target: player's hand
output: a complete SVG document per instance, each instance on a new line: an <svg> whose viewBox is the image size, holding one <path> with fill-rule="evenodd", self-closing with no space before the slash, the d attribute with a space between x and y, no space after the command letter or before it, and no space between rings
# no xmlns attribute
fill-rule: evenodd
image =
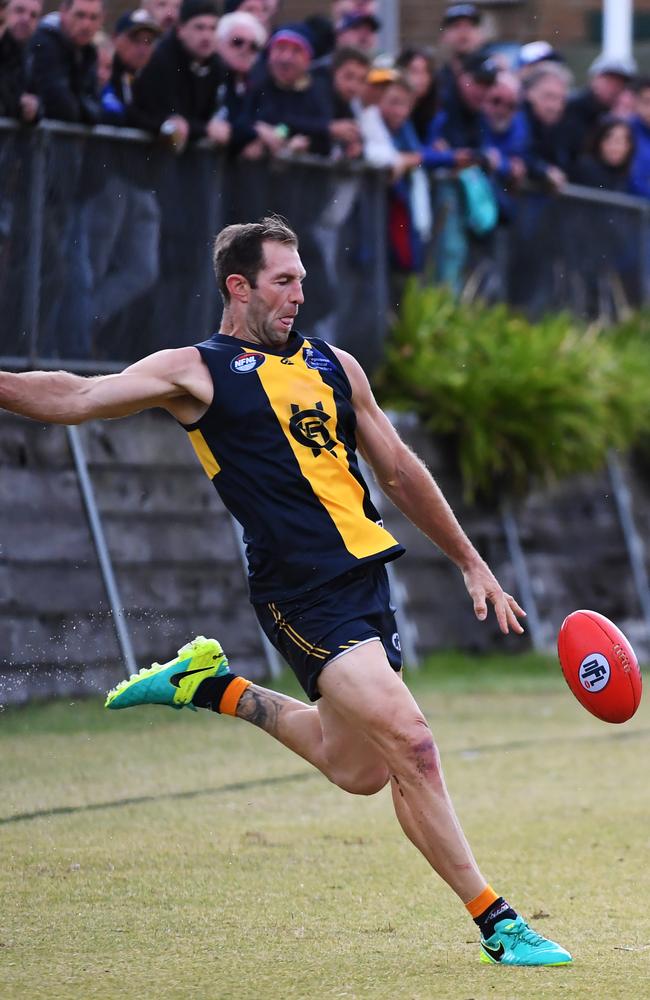
<svg viewBox="0 0 650 1000"><path fill-rule="evenodd" d="M477 618L482 621L487 618L488 610L487 606L488 602L493 605L500 629L503 634L507 634L511 631L517 634L522 634L524 630L517 618L526 617L526 613L511 595L505 593L485 562L481 560L463 571L463 576L466 588L474 604L474 611Z"/></svg>

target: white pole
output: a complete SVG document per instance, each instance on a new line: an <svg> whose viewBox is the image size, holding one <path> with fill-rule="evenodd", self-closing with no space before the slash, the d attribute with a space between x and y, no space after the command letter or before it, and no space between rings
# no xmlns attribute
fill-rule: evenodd
<svg viewBox="0 0 650 1000"><path fill-rule="evenodd" d="M628 60L632 57L633 37L633 0L603 0L603 35L602 48L603 54L609 57Z"/></svg>
<svg viewBox="0 0 650 1000"><path fill-rule="evenodd" d="M400 45L400 5L399 0L380 0L378 7L378 13L382 23L382 28L380 34L380 49L382 53L397 55Z"/></svg>

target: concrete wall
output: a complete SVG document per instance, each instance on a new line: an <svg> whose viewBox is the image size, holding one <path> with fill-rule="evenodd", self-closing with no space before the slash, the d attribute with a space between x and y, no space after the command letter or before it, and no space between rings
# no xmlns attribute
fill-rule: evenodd
<svg viewBox="0 0 650 1000"><path fill-rule="evenodd" d="M87 425L80 429L139 666L171 658L178 647L197 634L217 634L226 647L236 651L235 670L258 677L266 668L255 617L247 601L247 590L232 526L182 432L163 414L149 413L131 419ZM73 466L64 427L47 427L2 414L0 428L0 702L21 702L32 696L98 694L124 676L113 623Z"/></svg>

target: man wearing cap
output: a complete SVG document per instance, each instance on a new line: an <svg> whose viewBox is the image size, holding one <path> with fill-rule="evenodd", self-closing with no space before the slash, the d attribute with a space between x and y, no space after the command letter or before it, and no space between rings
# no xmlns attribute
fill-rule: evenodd
<svg viewBox="0 0 650 1000"><path fill-rule="evenodd" d="M355 48L372 57L378 49L379 38L378 33L381 27L381 21L373 14L353 13L344 16L335 26L337 48L350 47Z"/></svg>
<svg viewBox="0 0 650 1000"><path fill-rule="evenodd" d="M589 84L569 100L567 111L567 119L572 137L572 148L571 155L574 160L584 152L589 141L603 117L612 113L621 94L633 81L637 71L635 60L600 55L589 68Z"/></svg>
<svg viewBox="0 0 650 1000"><path fill-rule="evenodd" d="M162 30L145 7L121 15L116 24L113 37L115 53L113 60L111 76L101 95L102 105L106 113L114 124L128 124L128 109L132 102L132 86L135 75L143 69L148 62L155 44Z"/></svg>
<svg viewBox="0 0 650 1000"><path fill-rule="evenodd" d="M225 146L230 141L231 125L219 115L218 91L224 77L223 67L215 52L216 47L217 9L213 0L182 0L177 28L161 39L147 64L133 81L133 105L130 118L140 127L166 136L177 151L181 152L189 140L206 139L216 146Z"/></svg>
<svg viewBox="0 0 650 1000"><path fill-rule="evenodd" d="M454 97L457 86L457 79L463 70L463 61L469 56L482 51L486 41L481 25L481 12L474 3L457 3L448 7L443 15L440 31L441 35L440 39L442 47L448 54L448 60L441 68L438 79L438 90L441 106L444 107Z"/></svg>
<svg viewBox="0 0 650 1000"><path fill-rule="evenodd" d="M496 80L499 68L494 60L479 53L474 53L463 58L454 91L443 108L434 118L426 142L425 165L431 167L464 167L481 160L482 132L483 121L481 112L488 92Z"/></svg>
<svg viewBox="0 0 650 1000"><path fill-rule="evenodd" d="M543 40L537 40L525 44L520 48L516 64L517 71L520 79L524 84L529 75L535 72L541 67L549 64L564 65L565 61L563 55L548 42Z"/></svg>
<svg viewBox="0 0 650 1000"><path fill-rule="evenodd" d="M328 155L330 148L329 126L330 122L329 104L322 88L316 85L310 73L313 50L311 38L304 23L286 24L273 34L269 42L265 75L252 92L245 108L244 116L256 130L259 139L244 150L246 156L256 156L265 151L276 153L287 143L294 149L302 149L322 155Z"/></svg>

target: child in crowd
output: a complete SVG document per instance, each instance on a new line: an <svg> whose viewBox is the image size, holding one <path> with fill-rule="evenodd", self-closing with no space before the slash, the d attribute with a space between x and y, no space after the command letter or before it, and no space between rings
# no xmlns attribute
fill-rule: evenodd
<svg viewBox="0 0 650 1000"><path fill-rule="evenodd" d="M623 119L611 116L604 119L597 128L591 142L589 151L579 158L572 172L571 179L578 184L621 193L632 193L631 169L635 148L635 140L631 125Z"/></svg>
<svg viewBox="0 0 650 1000"><path fill-rule="evenodd" d="M396 68L401 71L403 75L413 90L415 97L411 120L420 141L425 142L431 123L438 110L438 92L435 56L432 50L427 48L406 47L399 55L396 61Z"/></svg>

